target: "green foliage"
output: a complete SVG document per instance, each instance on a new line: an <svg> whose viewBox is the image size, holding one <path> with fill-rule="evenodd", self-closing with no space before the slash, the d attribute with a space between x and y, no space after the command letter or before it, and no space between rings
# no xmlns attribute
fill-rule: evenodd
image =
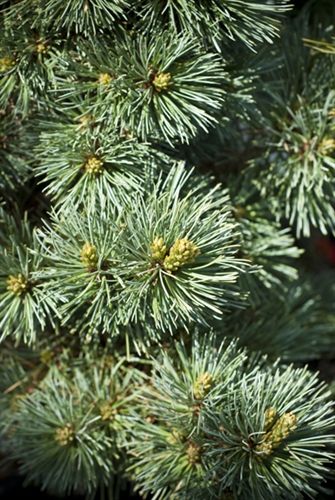
<svg viewBox="0 0 335 500"><path fill-rule="evenodd" d="M313 53L304 46L302 38L312 31L308 28L308 16L299 18L293 23L288 25L282 41L272 56L277 58L279 69L274 69L266 74L258 101L264 117L260 122L261 134L256 134L253 141L259 149L259 155L255 155L249 173L251 182L258 187L262 196L276 200L278 218L285 217L296 230L298 236L309 236L313 226L325 233L334 230L334 212L332 204L332 196L334 185L334 115L334 57Z"/></svg>
<svg viewBox="0 0 335 500"><path fill-rule="evenodd" d="M65 70L63 87L66 96L90 90L93 115L106 120L144 139L154 135L169 141L177 137L184 142L195 136L199 128L206 130L216 122L225 98L225 88L232 80L225 70L224 63L218 55L204 52L195 40L185 35L176 37L169 32L156 32L152 43L143 35L131 35L125 32L107 40L107 44L82 44L80 58L72 54Z"/></svg>
<svg viewBox="0 0 335 500"><path fill-rule="evenodd" d="M78 33L89 34L95 34L105 28L108 28L113 23L122 21L125 17L123 13L125 9L130 3L126 0L114 0L111 2L107 0L68 0L65 6L63 0L21 0L18 5L16 4L9 9L9 16L14 17L18 15L27 22L29 18L32 19L32 26L35 28L42 26L58 31L65 29L70 37L71 31Z"/></svg>
<svg viewBox="0 0 335 500"><path fill-rule="evenodd" d="M218 50L222 50L222 40L229 40L240 41L253 50L260 42L269 41L278 34L278 15L290 9L288 0L273 0L269 2L256 0L251 1L237 0L211 0L207 2L192 0L186 1L182 0L161 2L160 0L147 0L141 3L141 12L142 22L147 29L168 23L177 32L190 32L196 37L201 39L205 45L212 45Z"/></svg>
<svg viewBox="0 0 335 500"><path fill-rule="evenodd" d="M131 138L123 137L116 133L115 128L95 121L93 115L84 112L83 105L76 115L76 109L71 108L65 111L62 116L55 115L52 121L43 123L43 127L36 150L36 157L40 164L35 170L36 174L42 176L42 182L46 185L45 191L52 199L64 208L69 204L74 207L84 201L101 201L105 198L120 208L128 201L129 197L143 188L143 179L152 169L152 161L145 146Z"/></svg>
<svg viewBox="0 0 335 500"><path fill-rule="evenodd" d="M251 498L259 500L273 496L277 499L286 498L302 498L302 492L314 498L321 486L321 478L326 472L333 457L328 445L334 445L334 415L325 385L318 382L316 376L309 373L306 369L280 368L269 369L263 366L252 367L245 364L243 353L237 351L233 344L228 346L223 344L216 348L214 339L206 337L203 342L193 341L191 352L180 344L154 363L154 371L151 384L146 389L143 402L145 413L136 416L132 427L133 439L129 444L132 461L131 471L141 493L152 493L155 499L172 498L221 498L227 495L237 499Z"/></svg>
<svg viewBox="0 0 335 500"><path fill-rule="evenodd" d="M322 276L322 284L318 286L317 280L303 274L300 278L285 287L281 287L281 293L273 289L262 295L261 299L242 311L234 312L217 327L222 334L234 338L238 337L241 346L245 346L254 351L261 351L267 354L271 360L280 357L285 362L301 362L334 356L335 319L333 310L334 298L334 291L326 276Z"/></svg>
<svg viewBox="0 0 335 500"><path fill-rule="evenodd" d="M31 163L32 157L31 152L31 148L34 142L34 135L31 130L29 121L23 120L19 115L15 114L13 108L8 108L0 111L0 163L1 167L0 188L0 197L8 197L9 193L12 194L15 189L22 186L31 174Z"/></svg>
<svg viewBox="0 0 335 500"><path fill-rule="evenodd" d="M61 41L45 31L36 32L27 27L6 27L5 23L0 21L0 27L2 34L0 41L0 103L1 107L6 108L12 99L14 100L16 108L19 111L25 116L29 113L32 100L35 106L40 104L41 96L45 97L47 89L53 86L55 79L54 65L57 63L58 51Z"/></svg>
<svg viewBox="0 0 335 500"><path fill-rule="evenodd" d="M239 274L245 272L248 265L247 261L239 258L237 254L239 237L238 228L231 215L228 194L217 186L210 190L205 190L206 185L199 179L199 183L187 185L187 180L192 171L185 173L185 167L181 165L172 170L164 183L159 182L154 186L150 195L140 198L124 211L123 218L126 229L121 233L119 251L123 262L117 274L122 283L121 300L120 308L124 317L123 321L145 322L146 317L153 319L156 328L169 330L178 327L186 328L190 321L205 324L213 317L221 317L224 310L238 304L241 299L241 291L236 285ZM174 246L182 239L186 239L194 255L183 260L181 256L173 256ZM161 239L161 255L157 254L157 240ZM176 259L177 265L172 264L171 257Z"/></svg>
<svg viewBox="0 0 335 500"><path fill-rule="evenodd" d="M47 226L39 231L40 251L44 256L47 265L38 276L48 281L48 288L52 295L57 298L59 310L64 324L72 319L72 323L78 333L82 331L86 333L96 332L113 334L112 322L116 309L115 304L117 283L114 268L119 259L117 251L120 228L120 224L111 207L102 206L99 218L92 212L77 213L75 209L53 214L53 226Z"/></svg>
<svg viewBox="0 0 335 500"><path fill-rule="evenodd" d="M18 225L13 218L4 216L5 224L3 231L6 239L0 249L0 319L1 341L9 335L30 344L35 341L37 333L43 330L49 325L54 325L54 319L57 314L55 297L50 292L47 281L36 280L35 273L43 268L44 262L40 254L37 241L27 220Z"/></svg>
<svg viewBox="0 0 335 500"><path fill-rule="evenodd" d="M295 110L282 108L282 115L275 120L274 125L270 130L271 136L271 145L266 154L265 159L268 163L268 169L260 184L262 195L267 197L276 196L278 201L279 208L292 225L296 226L297 235L309 236L311 226L318 227L323 233L327 233L327 229L334 230L335 215L332 203L334 184L334 170L335 164L334 157L335 145L333 137L334 123L333 111L335 94L330 92L323 106L308 104L304 98L298 99ZM262 159L258 168L263 169L264 164Z"/></svg>
<svg viewBox="0 0 335 500"><path fill-rule="evenodd" d="M129 203L119 215L107 200L101 207L99 216L89 208L79 213L71 207L53 215L53 225L39 231L39 238L42 254L47 262L47 267L35 276L47 281L50 294L60 299L60 310L64 322L71 320L75 325L76 330L89 335L103 333L113 336L118 333L117 325L139 324L143 327L152 321L156 330L171 330L181 326L187 329L189 322L208 324L212 317L222 317L222 308L230 308L241 302L242 294L236 283L240 274L247 268L247 261L237 258L239 233L238 228L231 215L227 193L220 191L218 186L205 193L206 182L201 181L194 187L188 180L190 174L182 164L171 167L171 171L164 181L149 183L146 191L134 194ZM157 240L161 239L161 247L157 247Z"/></svg>
<svg viewBox="0 0 335 500"><path fill-rule="evenodd" d="M269 290L281 296L285 287L289 282L297 279L298 273L292 260L300 257L302 250L297 247L289 228L284 228L277 222L272 214L272 208L268 201L260 198L256 190L251 190L248 184L243 185L243 175L237 182L231 177L227 183L230 189L235 217L238 221L242 237L241 250L243 255L257 268L257 273L253 267L251 273L244 274L241 278L243 288L250 290L250 300L254 303L261 303L265 300Z"/></svg>
<svg viewBox="0 0 335 500"><path fill-rule="evenodd" d="M140 382L139 374L125 366L124 360L118 360L100 353L86 354L77 361L78 367L72 368L65 364L66 355L60 365L52 365L39 384L23 397L16 399L16 404L11 406L13 414L9 426L3 435L7 447L10 451L9 458L19 460L21 471L26 474L28 481L40 484L42 488L60 495L68 494L72 492L93 494L98 488L112 487L125 454L120 447L124 445L129 409L129 405L136 395L136 383Z"/></svg>
<svg viewBox="0 0 335 500"><path fill-rule="evenodd" d="M177 33L186 33L200 39L203 45L212 45L219 51L222 47L222 38L227 37L229 41L241 41L250 48L255 50L256 46L265 41L270 42L274 36L278 35L281 15L290 9L289 0L272 0L268 2L261 0L248 1L244 0L214 0L197 2L193 0L168 0L164 3L160 0L146 0L145 2L137 0L115 0L111 2L107 0L68 0L65 8L61 0L20 0L11 4L6 11L11 21L15 22L17 18L35 28L44 27L59 31L64 29L68 36L77 33L92 37L106 30L113 28L115 24L125 24L132 20L139 31L151 31L168 25Z"/></svg>

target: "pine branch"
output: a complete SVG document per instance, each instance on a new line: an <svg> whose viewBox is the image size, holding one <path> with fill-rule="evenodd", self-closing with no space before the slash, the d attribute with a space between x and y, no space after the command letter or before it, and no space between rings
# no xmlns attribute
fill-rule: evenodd
<svg viewBox="0 0 335 500"><path fill-rule="evenodd" d="M35 343L37 333L42 331L50 324L54 326L57 316L56 301L48 289L48 284L35 278L34 273L44 267L44 261L40 254L38 243L27 220L22 221L21 227L17 226L13 218L5 217L6 225L3 229L5 236L4 246L0 246L0 318L1 340L9 336L29 344Z"/></svg>
<svg viewBox="0 0 335 500"><path fill-rule="evenodd" d="M129 470L141 494L153 494L154 498L225 498L244 499L251 498L259 500L272 496L277 499L286 498L300 498L303 492L314 498L334 456L329 448L334 442L333 428L334 414L325 385L305 369L253 367L245 366L243 353L237 351L234 345L223 344L216 350L214 337L206 337L200 342L193 338L191 352L181 345L154 361L154 370L151 383L142 395L141 404L146 410L145 414L135 415L132 430L133 439L129 444L132 465Z"/></svg>
<svg viewBox="0 0 335 500"><path fill-rule="evenodd" d="M73 492L92 496L100 488L107 487L111 490L118 481L117 476L125 456L123 449L130 405L136 395L141 377L134 369L127 369L123 359L117 360L97 352L85 352L77 361L77 367L66 366L66 355L61 365L53 364L38 385L19 398L12 394L7 416L7 426L2 427L2 435L11 459L19 460L21 473L26 474L28 481L38 483L42 488L58 495L65 495Z"/></svg>
<svg viewBox="0 0 335 500"><path fill-rule="evenodd" d="M34 170L35 174L42 177L41 182L46 185L45 192L64 210L69 203L72 208L84 202L88 203L101 202L105 198L120 209L134 193L143 190L144 179L154 171L154 155L150 156L147 146L126 135L120 136L114 128L102 122L96 122L93 116L81 104L81 109L67 108L62 116L55 115L52 122L46 122L40 123L41 132L40 139L35 151L39 164ZM158 155L155 156L160 166L164 167L163 161L158 161Z"/></svg>
<svg viewBox="0 0 335 500"><path fill-rule="evenodd" d="M216 116L222 107L226 93L224 87L229 84L230 78L225 70L224 61L216 54L206 53L202 50L197 41L186 36L176 36L169 31L156 33L151 44L144 35L131 36L126 33L119 33L116 38L106 39L106 45L92 44L82 44L79 55L73 54L65 67L63 81L59 93L65 97L89 92L93 115L120 127L143 139L153 136L161 137L168 141L177 138L184 142L195 136L199 128L206 130L216 122Z"/></svg>
<svg viewBox="0 0 335 500"><path fill-rule="evenodd" d="M23 116L27 116L31 107L41 106L41 99L46 97L46 92L48 88L53 87L55 80L55 66L57 62L61 40L54 37L49 33L43 30L37 33L27 27L13 28L7 28L3 21L0 25L2 33L0 40L0 104L2 108L6 108L11 101L15 102L16 110L20 112Z"/></svg>
<svg viewBox="0 0 335 500"><path fill-rule="evenodd" d="M278 16L289 10L290 6L287 0L272 0L268 2L257 0L251 2L242 0L211 0L207 2L192 0L186 1L182 0L161 2L160 0L147 0L142 3L140 12L141 24L148 30L159 25L169 24L177 32L190 33L201 40L204 45L213 46L219 51L223 50L228 41L240 41L253 51L262 41L270 42L278 33L279 23Z"/></svg>

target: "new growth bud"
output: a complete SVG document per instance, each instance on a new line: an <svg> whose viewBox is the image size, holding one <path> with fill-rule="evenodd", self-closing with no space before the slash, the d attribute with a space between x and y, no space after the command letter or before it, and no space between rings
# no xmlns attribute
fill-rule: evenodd
<svg viewBox="0 0 335 500"><path fill-rule="evenodd" d="M98 262L98 256L96 247L88 242L86 242L83 246L80 253L80 259L83 264L87 269L87 270L91 271L95 270Z"/></svg>
<svg viewBox="0 0 335 500"><path fill-rule="evenodd" d="M13 68L15 64L15 60L11 57L7 56L0 58L0 73L4 73L8 71Z"/></svg>
<svg viewBox="0 0 335 500"><path fill-rule="evenodd" d="M199 375L199 376L196 380L193 387L193 393L195 398L198 399L203 399L208 393L213 385L213 379L212 375L206 372Z"/></svg>
<svg viewBox="0 0 335 500"><path fill-rule="evenodd" d="M168 73L161 72L156 74L154 78L152 83L155 88L156 91L159 92L166 90L170 87L172 82L171 79L171 75L172 74Z"/></svg>
<svg viewBox="0 0 335 500"><path fill-rule="evenodd" d="M14 275L10 275L7 280L7 290L20 297L21 296L25 294L28 290L29 285L28 280L21 274L19 274L15 276Z"/></svg>
<svg viewBox="0 0 335 500"><path fill-rule="evenodd" d="M164 243L164 241L162 237L156 237L150 246L151 253L152 259L158 262L162 261L165 257L167 253L167 247Z"/></svg>
<svg viewBox="0 0 335 500"><path fill-rule="evenodd" d="M74 440L75 435L74 430L71 424L66 424L65 426L57 429L55 433L55 439L58 444L63 447L68 445L72 443Z"/></svg>
<svg viewBox="0 0 335 500"><path fill-rule="evenodd" d="M103 161L95 156L91 156L93 157L88 158L85 164L84 163L84 168L87 173L91 175L97 175L103 172Z"/></svg>
<svg viewBox="0 0 335 500"><path fill-rule="evenodd" d="M279 447L284 440L296 429L297 425L297 419L296 415L291 412L285 413L275 421L276 417L276 410L270 407L265 414L265 429L270 428L264 437L262 442L256 446L256 450L261 452L268 456L272 454L275 449Z"/></svg>
<svg viewBox="0 0 335 500"><path fill-rule="evenodd" d="M165 257L163 265L167 271L177 271L181 267L194 261L194 259L198 256L200 252L197 246L192 242L185 238L181 239L177 239L173 246L171 248L168 256Z"/></svg>

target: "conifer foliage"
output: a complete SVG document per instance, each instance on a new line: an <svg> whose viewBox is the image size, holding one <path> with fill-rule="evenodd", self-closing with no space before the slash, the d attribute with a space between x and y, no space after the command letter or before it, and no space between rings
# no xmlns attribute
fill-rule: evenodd
<svg viewBox="0 0 335 500"><path fill-rule="evenodd" d="M204 498L244 500L323 498L332 491L327 486L334 460L335 422L331 388L314 372L317 361L335 355L334 271L315 264L315 240L334 237L335 97L335 6L332 0L309 0L300 8L285 0L0 0L0 476L13 468L35 487L64 498L75 493L89 499L118 500L131 493L147 499L200 500Z"/></svg>

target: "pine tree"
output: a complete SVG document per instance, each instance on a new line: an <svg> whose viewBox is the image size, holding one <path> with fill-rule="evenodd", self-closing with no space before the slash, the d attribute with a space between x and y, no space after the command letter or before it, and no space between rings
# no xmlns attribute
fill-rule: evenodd
<svg viewBox="0 0 335 500"><path fill-rule="evenodd" d="M330 491L335 441L333 391L315 372L318 360L335 358L334 270L315 263L312 250L318 237L334 237L335 139L335 6L333 0L309 0L300 8L285 0L0 0L0 443L1 465L14 467L27 483L64 498L71 494L115 500L131 492L143 498L161 500L239 499L244 500L324 498Z"/></svg>

